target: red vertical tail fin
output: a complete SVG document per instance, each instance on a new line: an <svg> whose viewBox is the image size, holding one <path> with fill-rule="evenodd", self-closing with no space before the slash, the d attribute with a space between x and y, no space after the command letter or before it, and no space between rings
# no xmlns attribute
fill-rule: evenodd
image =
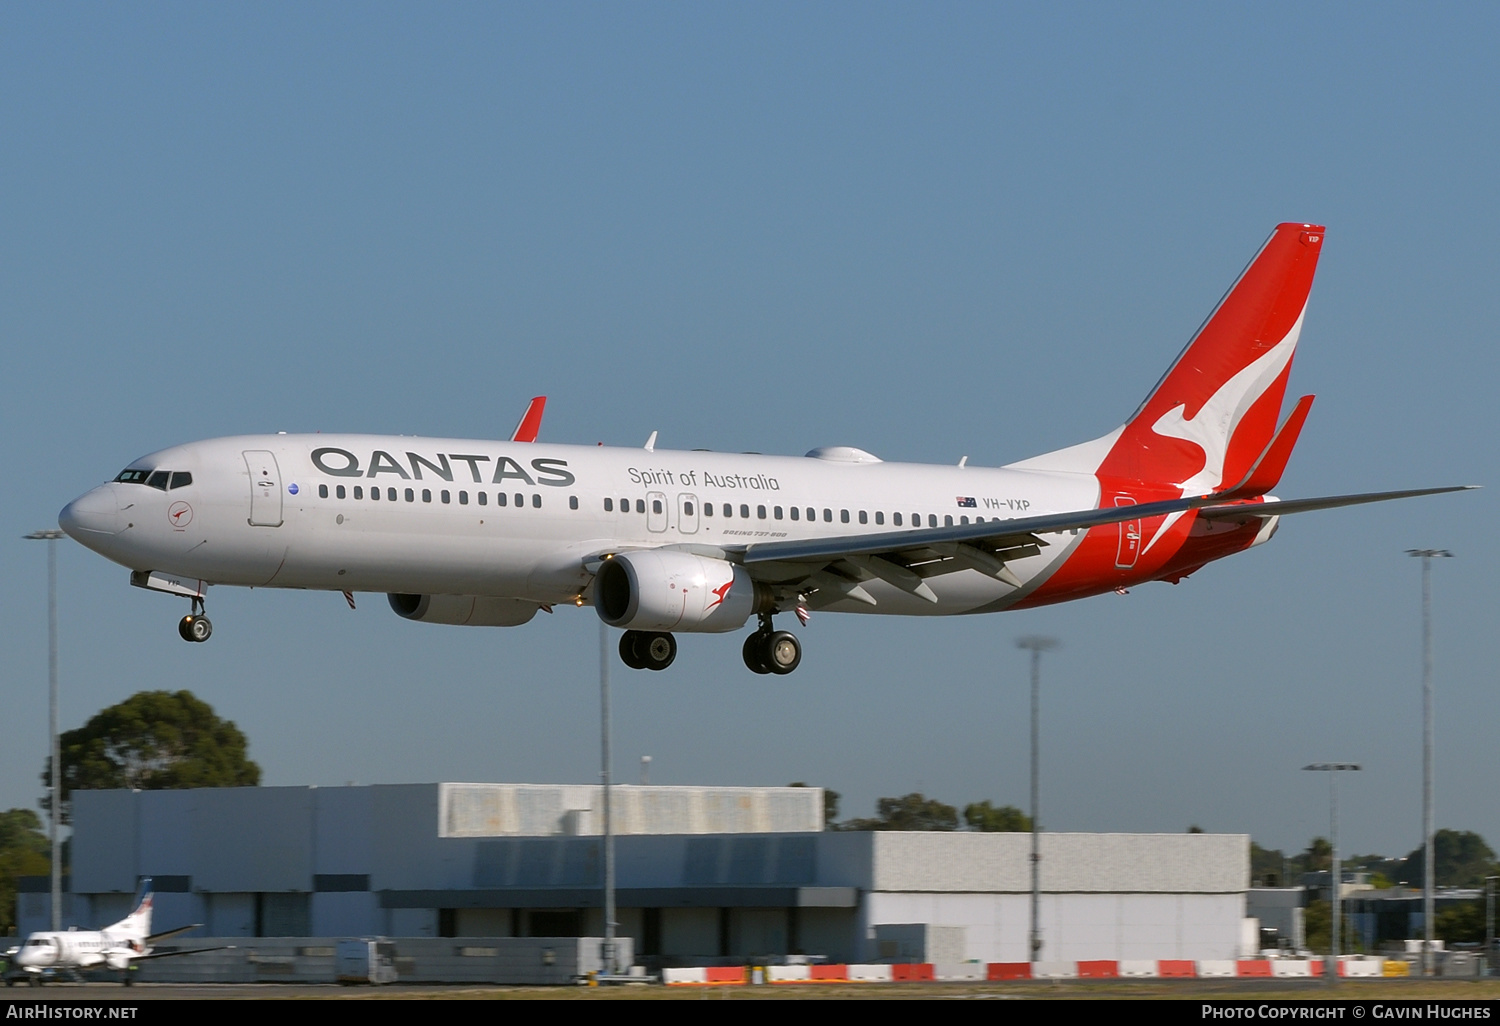
<svg viewBox="0 0 1500 1026"><path fill-rule="evenodd" d="M1132 418L1124 425L1098 469L1099 476L1176 486L1184 495L1206 493L1243 481L1272 442L1324 235L1323 226L1289 223L1279 225Z"/></svg>

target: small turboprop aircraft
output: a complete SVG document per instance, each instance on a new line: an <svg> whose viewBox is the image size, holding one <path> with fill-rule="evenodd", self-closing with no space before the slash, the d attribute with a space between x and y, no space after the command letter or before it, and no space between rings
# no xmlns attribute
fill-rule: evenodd
<svg viewBox="0 0 1500 1026"><path fill-rule="evenodd" d="M224 946L154 952L156 942L199 928L203 924L194 924L157 934L149 934L154 896L150 877L142 881L132 912L122 920L99 931L76 930L31 933L22 945L7 952L14 967L5 980L12 986L18 977L28 977L32 986L41 986L44 977L102 968L121 972L122 984L131 985L129 970L133 964L142 960L224 949Z"/></svg>
<svg viewBox="0 0 1500 1026"><path fill-rule="evenodd" d="M802 659L798 636L772 625L776 614L793 613L805 624L811 611L930 616L995 612L1082 598L1156 580L1177 582L1210 562L1269 541L1282 515L1459 489L1437 488L1285 500L1273 497L1313 401L1303 396L1277 426L1325 230L1318 224L1279 224L1135 414L1102 438L997 468L890 463L858 448L830 445L797 457L656 450L654 433L641 449L535 443L539 399L508 442L355 435L259 435L194 442L144 456L61 510L60 526L76 540L130 569L132 584L187 598L192 610L178 625L183 639L204 642L213 628L202 612L209 584L308 589L384 593L400 617L435 624L517 626L558 605L592 605L606 624L624 629L620 655L631 668L665 669L676 655L675 633L728 633L756 621L741 654L752 672L791 673Z"/></svg>

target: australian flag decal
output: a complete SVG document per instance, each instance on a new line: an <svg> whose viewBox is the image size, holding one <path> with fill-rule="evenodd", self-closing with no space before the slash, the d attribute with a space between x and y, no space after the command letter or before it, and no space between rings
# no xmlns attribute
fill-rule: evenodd
<svg viewBox="0 0 1500 1026"><path fill-rule="evenodd" d="M961 496L957 498L957 506L961 508L977 508L977 503L975 497L963 497Z"/></svg>

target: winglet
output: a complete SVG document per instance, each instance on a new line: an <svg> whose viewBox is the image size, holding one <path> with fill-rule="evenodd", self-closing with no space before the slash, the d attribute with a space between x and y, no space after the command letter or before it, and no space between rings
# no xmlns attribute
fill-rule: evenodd
<svg viewBox="0 0 1500 1026"><path fill-rule="evenodd" d="M1259 459L1242 481L1220 496L1225 500L1249 498L1262 495L1275 488L1284 472L1315 397L1310 395L1302 397Z"/></svg>
<svg viewBox="0 0 1500 1026"><path fill-rule="evenodd" d="M538 396L531 399L529 406L515 428L511 440L515 442L533 443L537 440L546 402L546 396Z"/></svg>

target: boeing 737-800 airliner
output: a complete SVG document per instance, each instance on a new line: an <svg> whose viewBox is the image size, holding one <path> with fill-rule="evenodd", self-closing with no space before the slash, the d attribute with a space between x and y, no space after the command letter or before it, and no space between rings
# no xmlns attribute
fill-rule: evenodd
<svg viewBox="0 0 1500 1026"><path fill-rule="evenodd" d="M593 605L605 623L622 628L621 657L632 668L664 669L676 655L674 632L731 632L758 621L742 649L752 671L790 673L802 658L798 637L773 627L773 615L817 610L914 615L968 614L1029 607L1108 592L1153 580L1178 581L1207 563L1268 541L1283 514L1452 490L1443 488L1282 501L1271 498L1313 401L1302 397L1278 431L1277 423L1324 234L1320 225L1279 225L1139 409L1120 428L1096 440L999 468L888 463L856 447L820 447L801 457L654 450L655 436L641 449L355 435L261 435L207 440L152 453L65 507L59 523L73 538L132 570L132 584L189 598L193 609L178 627L185 640L204 641L212 632L202 607L209 584L386 593L397 615L432 624L516 626L559 604Z"/></svg>

